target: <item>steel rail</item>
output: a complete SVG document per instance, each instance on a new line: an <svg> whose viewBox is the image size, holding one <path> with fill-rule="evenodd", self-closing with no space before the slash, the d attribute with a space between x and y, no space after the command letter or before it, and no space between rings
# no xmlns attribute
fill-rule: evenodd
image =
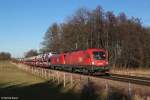
<svg viewBox="0 0 150 100"><path fill-rule="evenodd" d="M117 74L109 73L111 74L107 76L105 75L96 75L86 74L74 72L70 72L69 70L69 72L64 70L57 70L57 71L65 72L70 73L82 75L93 77L106 79L110 80L123 82L136 84L141 85L143 85L150 86L150 78L146 77L141 77L135 76L125 75ZM53 69L49 67L42 67L40 68L44 68L52 70L56 70L56 69ZM38 67L36 66L31 66L34 67Z"/></svg>

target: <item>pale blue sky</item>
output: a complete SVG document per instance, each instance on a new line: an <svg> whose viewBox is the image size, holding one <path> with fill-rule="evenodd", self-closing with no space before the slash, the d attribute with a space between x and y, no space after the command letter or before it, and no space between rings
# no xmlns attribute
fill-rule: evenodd
<svg viewBox="0 0 150 100"><path fill-rule="evenodd" d="M99 4L106 11L113 11L116 15L120 12L125 12L127 16L131 17L132 16L140 18L145 26L150 26L150 0L0 0L0 52L3 51L9 52L15 57L19 57L23 56L25 52L31 49L38 49L41 47L40 42L41 42L43 37L44 37L44 34L48 28L53 22L57 22L60 23L66 20L67 17L72 15L78 8L85 7L89 9L95 9Z"/></svg>

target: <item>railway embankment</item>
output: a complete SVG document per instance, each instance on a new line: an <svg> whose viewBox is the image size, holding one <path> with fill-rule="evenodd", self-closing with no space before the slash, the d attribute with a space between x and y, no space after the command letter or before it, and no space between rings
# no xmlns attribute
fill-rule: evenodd
<svg viewBox="0 0 150 100"><path fill-rule="evenodd" d="M116 99L123 99L121 98L130 99L134 99L135 97L148 98L149 98L150 94L150 85L146 84L146 85L136 82L133 82L133 84L130 77L129 81L127 78L125 82L122 78L120 81L120 75L118 79L117 78L113 79L115 78L107 76L106 77L102 76L93 76L85 75L78 73L73 73L64 71L54 70L47 68L43 68L32 66L33 67L20 64L16 66L20 67L19 68L27 72L31 73L47 80L51 80L56 84L62 84L65 91L66 90L74 89L72 90L76 92L74 93L85 94L87 95L87 97L91 95L95 97L96 97L97 94L97 97L107 98L112 98L116 97ZM115 96L116 95L118 96Z"/></svg>
<svg viewBox="0 0 150 100"><path fill-rule="evenodd" d="M96 100L100 99L107 100L130 100L128 99L137 100L141 99L145 100L149 100L150 98L150 87L145 85L132 84L131 82L124 82L110 79L106 77L99 77L84 75L77 73L73 73L61 71L42 68L36 67L27 66L22 64L17 64L9 62L2 62L4 63L0 63L0 95L2 100L5 97L18 97L18 99L30 100L31 99L44 100L48 99L59 100L65 99L66 100L72 99L70 100Z"/></svg>

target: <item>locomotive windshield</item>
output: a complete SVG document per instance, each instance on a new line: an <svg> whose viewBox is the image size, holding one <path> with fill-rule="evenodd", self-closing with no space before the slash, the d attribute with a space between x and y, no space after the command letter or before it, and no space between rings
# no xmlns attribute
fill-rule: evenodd
<svg viewBox="0 0 150 100"><path fill-rule="evenodd" d="M93 56L95 60L102 60L106 59L106 55L105 52L93 52Z"/></svg>

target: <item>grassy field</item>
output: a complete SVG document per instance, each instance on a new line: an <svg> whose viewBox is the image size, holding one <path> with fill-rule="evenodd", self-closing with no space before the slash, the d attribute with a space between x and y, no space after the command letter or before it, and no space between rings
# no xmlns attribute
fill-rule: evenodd
<svg viewBox="0 0 150 100"><path fill-rule="evenodd" d="M62 93L62 87L61 85L55 86L53 82L47 81L43 79L30 74L19 69L14 65L7 61L0 61L0 96L1 100L4 99L8 99L13 98L11 99L26 100L77 100L81 99L78 94L73 93L71 90L64 93L63 91Z"/></svg>

